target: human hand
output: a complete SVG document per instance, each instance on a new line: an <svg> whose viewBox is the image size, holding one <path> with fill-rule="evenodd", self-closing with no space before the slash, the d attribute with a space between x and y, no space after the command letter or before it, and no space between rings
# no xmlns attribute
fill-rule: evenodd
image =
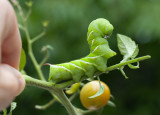
<svg viewBox="0 0 160 115"><path fill-rule="evenodd" d="M16 17L13 9L8 0L0 0L0 111L7 107L13 100L14 98L22 92L25 86L25 81L21 74L20 74L18 70L19 66L20 55L21 51L21 40L18 28L17 23Z"/></svg>

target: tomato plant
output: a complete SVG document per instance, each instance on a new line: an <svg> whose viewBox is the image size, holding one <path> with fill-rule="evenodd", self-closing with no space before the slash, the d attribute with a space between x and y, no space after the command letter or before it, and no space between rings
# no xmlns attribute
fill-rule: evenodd
<svg viewBox="0 0 160 115"><path fill-rule="evenodd" d="M74 115L85 114L86 110L80 109L72 105L71 101L75 96L84 80L90 80L92 81L84 85L80 92L80 99L84 107L88 109L92 112L104 106L109 103L110 97L110 90L108 86L103 82L98 81L94 81L94 79L102 74L107 73L111 71L116 69L120 70L123 75L128 78L124 71L124 67L127 66L132 69L139 69L139 61L151 58L149 55L136 58L139 52L138 45L129 37L121 34L117 34L117 42L120 53L124 56L120 63L109 66L107 64L108 59L109 59L117 54L110 48L108 39L111 35L114 28L108 20L102 18L95 20L91 22L88 28L88 33L86 38L88 42L90 49L89 54L85 57L67 63L55 64L46 64L50 54L49 49L53 48L47 45L42 48L42 51L47 52L43 59L39 62L34 54L33 47L33 43L42 38L46 34L46 30L48 25L48 21L44 21L43 24L44 29L41 33L34 37L31 36L27 26L27 22L32 10L32 5L33 5L31 1L27 2L28 9L27 15L25 15L23 9L20 5L18 1L12 0L13 3L18 10L21 21L19 24L19 28L23 31L26 39L27 39L28 49L28 55L32 62L39 77L39 79L36 79L26 73L24 69L26 59L25 58L25 54L23 51L22 56L20 67L21 71L25 79L27 85L38 87L46 90L52 95L53 99L46 104L41 106L37 104L36 109L40 109L44 110L50 106L56 101L62 104L66 109L70 115ZM49 76L44 75L42 68L44 64L50 66ZM64 90L68 89L72 85L70 89L66 91L68 94L72 94L70 99L65 95ZM130 64L137 63L137 66ZM49 78L48 80L45 78Z"/></svg>

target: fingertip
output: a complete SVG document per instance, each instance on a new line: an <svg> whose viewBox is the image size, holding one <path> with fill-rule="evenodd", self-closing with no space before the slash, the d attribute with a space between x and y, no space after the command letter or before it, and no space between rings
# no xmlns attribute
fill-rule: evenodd
<svg viewBox="0 0 160 115"><path fill-rule="evenodd" d="M11 93L3 89L0 89L0 111L3 110L8 107L13 100L15 98L10 94Z"/></svg>
<svg viewBox="0 0 160 115"><path fill-rule="evenodd" d="M25 83L26 85L25 80L24 78L21 74L17 76L18 84L19 84L19 88L18 88L16 96L20 94L24 89L25 87Z"/></svg>
<svg viewBox="0 0 160 115"><path fill-rule="evenodd" d="M6 91L10 91L11 95L15 96L14 97L18 95L24 90L25 86L25 81L23 77L20 73L20 72L15 69L12 67L6 64L0 64L0 81L1 85L0 86L6 89Z"/></svg>

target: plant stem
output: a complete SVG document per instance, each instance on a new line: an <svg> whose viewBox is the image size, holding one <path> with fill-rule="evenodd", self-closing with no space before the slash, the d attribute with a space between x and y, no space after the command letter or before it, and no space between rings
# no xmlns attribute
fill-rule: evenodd
<svg viewBox="0 0 160 115"><path fill-rule="evenodd" d="M116 64L107 68L105 72L99 72L95 73L95 76L98 76L104 73L108 73L108 72L113 70L118 69L128 64L137 62L145 60L151 58L151 56L147 55L148 56L144 56L130 60L129 61L121 62L118 64ZM61 84L55 84L55 87L60 88L65 88L65 87L73 84L75 82L73 81L68 81L70 82L65 82Z"/></svg>
<svg viewBox="0 0 160 115"><path fill-rule="evenodd" d="M7 109L4 109L3 111L3 115L7 115Z"/></svg>
<svg viewBox="0 0 160 115"><path fill-rule="evenodd" d="M47 86L54 88L52 87L59 89L65 88L65 87L73 84L75 82L73 80L66 82L65 82L61 84L55 84L48 82L39 80L32 78L28 79L28 77L25 77L26 82L28 85L32 85L38 87L45 89L46 88L42 88ZM142 57L136 58L132 60L126 61L112 66L108 67L106 71L104 72L106 73L113 70L117 69L130 63L134 63L138 61L140 61L151 58L151 56L144 56ZM95 75L99 75L103 73L101 72L100 72ZM38 83L38 86L37 85Z"/></svg>
<svg viewBox="0 0 160 115"><path fill-rule="evenodd" d="M41 37L45 34L45 31L43 32L39 35L32 39L31 38L29 32L27 28L27 24L26 23L29 16L31 12L31 7L26 18L24 17L23 12L21 6L20 6L18 1L16 1L14 2L16 6L17 6L20 13L21 19L22 17L23 25L24 26L20 26L23 30L26 36L28 44L28 53L39 76L41 80L38 80L33 78L26 75L24 75L25 81L26 79L26 84L29 85L38 87L44 89L48 90L53 96L57 97L59 102L61 102L67 110L70 115L77 115L77 114L76 110L67 97L64 93L62 89L60 88L53 87L54 85L54 83L46 82L46 81L43 74L41 69L41 65L45 60L46 62L46 58L44 58L44 59L40 65L37 61L34 55L32 48L32 44ZM72 83L72 81L70 81L64 84L62 85L68 85L68 83Z"/></svg>
<svg viewBox="0 0 160 115"><path fill-rule="evenodd" d="M55 101L56 103L56 99L54 98L47 103L47 104L40 106L41 105L36 105L35 108L37 109L44 110L51 106Z"/></svg>
<svg viewBox="0 0 160 115"><path fill-rule="evenodd" d="M145 56L133 59L128 61L122 62L118 64L116 64L107 68L108 69L104 72L106 73L113 70L117 69L128 64L137 62L151 58L152 57L148 55L146 56Z"/></svg>
<svg viewBox="0 0 160 115"><path fill-rule="evenodd" d="M61 104L65 107L69 114L70 115L79 115L78 112L77 110L76 112L76 110L67 97L64 93L63 90L59 90L56 92L56 96L58 96L61 101Z"/></svg>
<svg viewBox="0 0 160 115"><path fill-rule="evenodd" d="M46 62L49 57L49 51L47 49L45 57L43 59L40 63L39 65L40 67L41 68L45 62Z"/></svg>
<svg viewBox="0 0 160 115"><path fill-rule="evenodd" d="M25 77L26 84L30 86L34 86L42 89L48 90L51 91L49 90L54 90L53 85L55 84L48 82L44 81L33 78L27 75L23 75L24 79Z"/></svg>
<svg viewBox="0 0 160 115"><path fill-rule="evenodd" d="M40 78L42 80L46 81L40 67L36 59L35 58L34 53L33 55L32 45L31 38L28 31L27 27L26 27L24 23L24 28L25 28L24 32L25 32L28 44L28 52L31 59L33 63Z"/></svg>
<svg viewBox="0 0 160 115"><path fill-rule="evenodd" d="M30 7L28 12L25 18L24 17L24 21L25 23L28 19L32 11L32 7Z"/></svg>
<svg viewBox="0 0 160 115"><path fill-rule="evenodd" d="M96 111L98 110L83 110L78 108L74 108L78 111L78 114L76 115L82 115L91 113Z"/></svg>
<svg viewBox="0 0 160 115"><path fill-rule="evenodd" d="M78 92L75 93L69 98L70 102L80 93Z"/></svg>
<svg viewBox="0 0 160 115"><path fill-rule="evenodd" d="M57 88L53 87L55 85L52 83L40 80L38 80L26 75L23 75L25 79L27 85L34 86L47 90L52 93L56 95L57 96L61 103L66 109L70 115L76 115L78 114L76 110L67 97L64 93L62 89Z"/></svg>
<svg viewBox="0 0 160 115"><path fill-rule="evenodd" d="M23 11L21 7L22 6L20 6L18 1L14 1L13 4L16 5L16 6L18 9L20 15L22 19L23 25L24 26L20 25L19 24L20 29L21 27L24 32L26 36L28 44L28 53L35 67L40 79L45 81L44 75L43 74L41 70L41 68L38 63L36 59L35 58L32 48L32 43L33 43L28 31L27 26L27 20L31 12L31 6L28 13L26 17L26 19L23 13ZM43 31L41 35L40 33L41 36L37 36L40 37L45 34L45 30L44 33ZM33 40L33 41L37 40L37 37Z"/></svg>
<svg viewBox="0 0 160 115"><path fill-rule="evenodd" d="M31 40L31 43L33 43L45 35L46 31L44 29L44 31L35 37Z"/></svg>

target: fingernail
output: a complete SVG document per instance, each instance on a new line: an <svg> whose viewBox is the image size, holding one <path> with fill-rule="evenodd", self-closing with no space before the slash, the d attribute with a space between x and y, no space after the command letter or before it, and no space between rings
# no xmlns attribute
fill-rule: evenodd
<svg viewBox="0 0 160 115"><path fill-rule="evenodd" d="M19 85L19 87L17 91L17 95L16 96L18 95L24 90L25 86L25 81L22 75L19 73L20 75L17 76L17 80Z"/></svg>

